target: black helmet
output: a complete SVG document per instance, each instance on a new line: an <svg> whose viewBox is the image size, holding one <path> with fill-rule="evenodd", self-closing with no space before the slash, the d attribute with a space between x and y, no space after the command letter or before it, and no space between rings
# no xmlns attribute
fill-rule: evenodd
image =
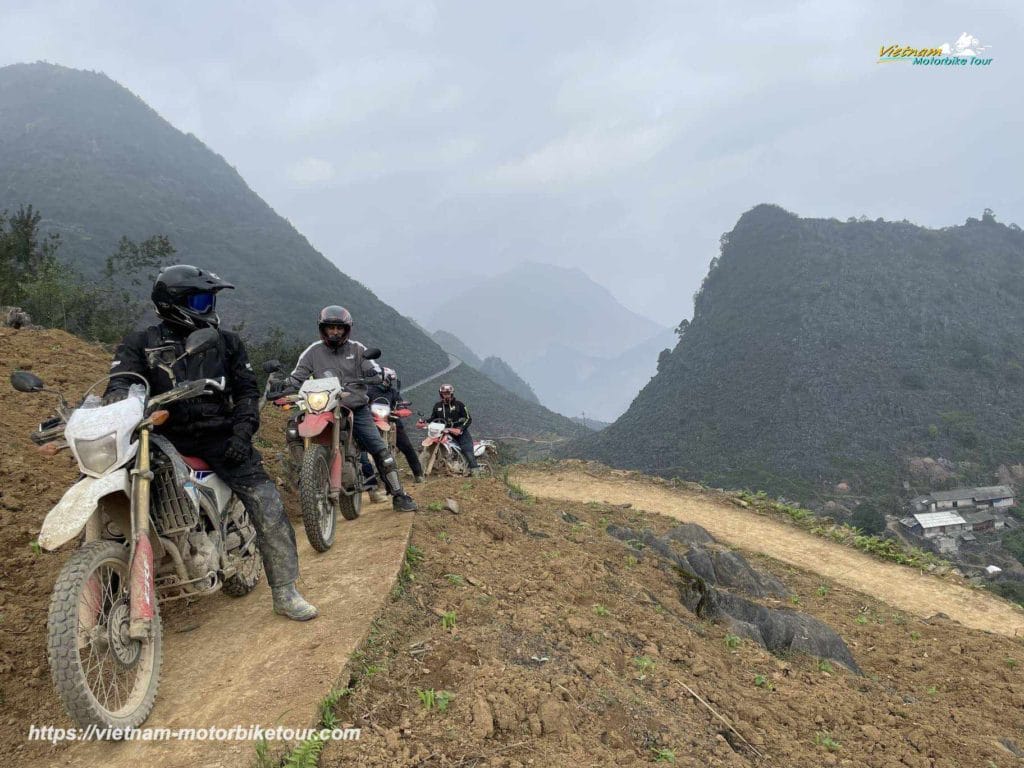
<svg viewBox="0 0 1024 768"><path fill-rule="evenodd" d="M212 272L189 265L174 265L162 269L154 284L151 295L158 316L167 322L187 332L206 327L218 327L219 318L215 311L216 293L221 290L235 288Z"/></svg>
<svg viewBox="0 0 1024 768"><path fill-rule="evenodd" d="M322 341L327 347L337 348L348 340L353 324L353 317L346 308L336 305L330 305L321 310L318 317L318 327ZM330 338L326 332L326 326L341 326L345 329L342 338Z"/></svg>

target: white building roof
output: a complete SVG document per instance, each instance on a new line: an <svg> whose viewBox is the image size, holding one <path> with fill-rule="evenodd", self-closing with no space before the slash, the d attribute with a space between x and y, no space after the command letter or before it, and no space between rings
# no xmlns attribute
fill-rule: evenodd
<svg viewBox="0 0 1024 768"><path fill-rule="evenodd" d="M936 512L932 513L923 513L912 515L924 529L956 525L966 525L966 521L958 514L951 512Z"/></svg>

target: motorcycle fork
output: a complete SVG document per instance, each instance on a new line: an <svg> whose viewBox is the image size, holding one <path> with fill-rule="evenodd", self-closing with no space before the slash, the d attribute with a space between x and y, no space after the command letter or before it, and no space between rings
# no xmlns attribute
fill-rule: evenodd
<svg viewBox="0 0 1024 768"><path fill-rule="evenodd" d="M340 495L343 491L342 482L342 467L344 456L340 443L340 437L341 427L340 425L341 409L336 413L334 423L332 427L330 475L331 490L336 499L340 500Z"/></svg>
<svg viewBox="0 0 1024 768"><path fill-rule="evenodd" d="M130 617L129 636L133 639L145 639L149 637L155 612L154 555L150 538L150 488L153 477L150 466L150 428L146 425L139 433L139 444L135 467L132 471L132 501L131 505L132 527L132 538L130 556Z"/></svg>

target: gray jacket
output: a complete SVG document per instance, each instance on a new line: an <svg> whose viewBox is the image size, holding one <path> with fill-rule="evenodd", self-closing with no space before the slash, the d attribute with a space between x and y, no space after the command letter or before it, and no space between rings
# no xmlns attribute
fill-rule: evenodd
<svg viewBox="0 0 1024 768"><path fill-rule="evenodd" d="M360 378L381 378L382 370L376 362L364 359L362 355L366 348L361 342L349 340L336 349L332 349L320 341L311 344L300 356L294 369L285 384L297 389L309 378L320 378L331 375L337 376L343 383ZM365 406L369 402L364 384L354 384L346 387L350 393L343 398L344 405L350 408Z"/></svg>

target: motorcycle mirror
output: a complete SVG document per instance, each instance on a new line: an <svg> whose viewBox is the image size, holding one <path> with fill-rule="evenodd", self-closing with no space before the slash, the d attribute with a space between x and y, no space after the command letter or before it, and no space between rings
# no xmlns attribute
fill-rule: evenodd
<svg viewBox="0 0 1024 768"><path fill-rule="evenodd" d="M10 380L14 389L20 392L27 393L32 393L44 390L44 383L40 378L31 372L18 370L11 373Z"/></svg>
<svg viewBox="0 0 1024 768"><path fill-rule="evenodd" d="M262 367L262 371L268 374L273 373L278 371L282 368L280 361L273 359L267 361L263 363Z"/></svg>
<svg viewBox="0 0 1024 768"><path fill-rule="evenodd" d="M217 330L213 328L203 328L192 333L188 336L185 342L185 355L190 356L202 353L211 349L219 343L219 334Z"/></svg>
<svg viewBox="0 0 1024 768"><path fill-rule="evenodd" d="M377 359L381 356L382 352L379 348L369 348L364 351L363 356L364 359L372 360Z"/></svg>

